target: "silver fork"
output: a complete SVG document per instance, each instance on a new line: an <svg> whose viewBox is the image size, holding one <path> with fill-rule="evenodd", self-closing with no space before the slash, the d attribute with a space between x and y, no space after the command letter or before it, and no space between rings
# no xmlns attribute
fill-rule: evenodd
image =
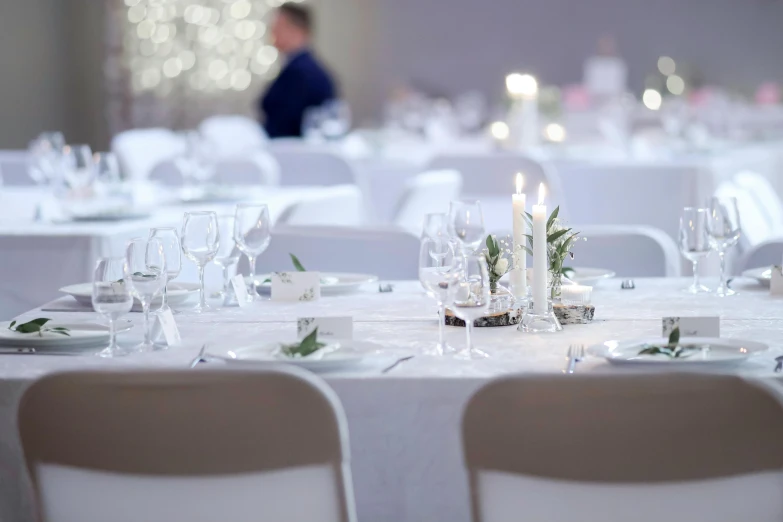
<svg viewBox="0 0 783 522"><path fill-rule="evenodd" d="M199 353L191 362L189 366L190 368L194 368L199 364L208 362L208 360L204 357L207 345L207 343L203 344Z"/></svg>
<svg viewBox="0 0 783 522"><path fill-rule="evenodd" d="M584 345L570 345L567 351L566 356L566 365L562 373L571 374L575 373L575 368L577 363L582 361L585 356L585 349Z"/></svg>

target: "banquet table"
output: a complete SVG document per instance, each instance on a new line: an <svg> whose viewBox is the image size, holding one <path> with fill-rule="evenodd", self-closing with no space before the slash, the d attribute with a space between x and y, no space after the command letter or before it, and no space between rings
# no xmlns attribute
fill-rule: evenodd
<svg viewBox="0 0 783 522"><path fill-rule="evenodd" d="M244 308L228 308L211 314L191 315L186 310L176 316L184 342L167 350L107 360L88 356L0 355L0 520L32 521L32 502L15 428L16 403L30 381L50 372L78 369L186 368L204 343L208 343L208 353L218 354L227 349L270 340L295 338L296 318L306 316L353 316L355 339L378 344L362 363L351 369L321 374L340 398L347 415L351 449L351 465L359 520L377 522L419 522L425 520L469 521L467 477L462 463L459 430L462 411L468 398L489 379L510 373L525 372L561 373L568 344L590 345L612 339L622 340L660 335L662 316L721 316L721 336L751 339L769 344L770 349L749 359L735 370L739 375L775 380L774 357L783 353L783 302L751 280L739 278L733 284L739 295L722 299L710 294L693 296L680 291L689 281L675 278L667 279L636 279L636 290L621 290L619 280L606 280L592 292L597 315L591 324L565 326L561 333L532 335L518 332L515 327L475 328L475 344L492 357L467 361L448 356L429 356L422 353L437 340L437 324L434 304L414 281L396 282L392 293L379 293L377 285L369 285L352 295L323 297L311 303L258 302ZM634 370L612 366L602 360L589 357L576 368L579 373L614 374ZM19 318L51 317L58 320L95 321L97 316L91 312L49 313L37 309L25 313ZM447 341L456 347L464 347L464 329L447 327ZM121 339L128 344L140 338L142 328L136 326ZM416 356L385 374L381 370L407 354ZM128 314L135 326L140 324L140 314ZM224 367L219 361L198 368Z"/></svg>

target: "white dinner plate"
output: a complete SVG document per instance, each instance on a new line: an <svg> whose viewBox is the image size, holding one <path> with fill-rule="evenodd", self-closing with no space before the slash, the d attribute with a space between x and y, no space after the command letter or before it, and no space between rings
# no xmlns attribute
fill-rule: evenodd
<svg viewBox="0 0 783 522"><path fill-rule="evenodd" d="M742 272L742 276L745 277L755 279L762 285L768 287L770 286L771 278L771 267L760 267L746 270Z"/></svg>
<svg viewBox="0 0 783 522"><path fill-rule="evenodd" d="M382 347L368 341L338 340L340 346L337 350L327 353L321 359L301 358L291 358L275 354L282 341L270 342L234 348L210 348L208 355L223 360L228 364L237 365L280 363L295 365L314 372L324 372L349 369L360 364Z"/></svg>
<svg viewBox="0 0 783 522"><path fill-rule="evenodd" d="M149 218L151 214L147 212L121 211L105 211L101 212L78 214L70 214L70 220L76 222L109 222L133 220L140 220Z"/></svg>
<svg viewBox="0 0 783 522"><path fill-rule="evenodd" d="M53 320L46 324L46 327L63 327L68 328L70 336L46 332L41 335L37 333L29 333L25 334L16 332L9 329L10 321L0 322L0 346L29 347L40 349L54 348L85 349L93 349L109 344L109 331L107 326L94 323L70 323ZM22 319L21 323L26 322ZM126 327L123 331L130 328Z"/></svg>
<svg viewBox="0 0 783 522"><path fill-rule="evenodd" d="M580 285L595 286L603 280L615 277L616 273L613 271L605 269L596 268L574 267L572 272L568 272L566 275L570 280Z"/></svg>
<svg viewBox="0 0 783 522"><path fill-rule="evenodd" d="M168 285L167 299L170 306L178 306L186 302L189 298L197 293L200 287L198 283L178 282L173 282ZM59 291L73 297L79 304L92 307L92 283L83 283L63 287ZM159 307L162 299L159 297L152 301L151 308ZM140 304L137 300L133 299L136 305Z"/></svg>
<svg viewBox="0 0 783 522"><path fill-rule="evenodd" d="M639 355L640 351L647 345L665 345L669 340L662 338L650 338L625 341L608 341L588 348L588 354L606 359L610 363L620 365L653 366L664 367L664 366L685 368L690 367L711 366L733 366L741 363L751 355L768 349L768 345L758 342L727 338L687 337L681 339L681 344L696 345L703 348L686 357L670 358L665 355Z"/></svg>
<svg viewBox="0 0 783 522"><path fill-rule="evenodd" d="M329 296L349 294L358 291L362 285L378 282L378 277L373 275L365 274L321 272L321 296ZM258 293L262 295L269 295L271 292L271 282L262 283L266 280L271 277L271 273L257 276L258 286ZM247 278L249 285L251 279Z"/></svg>

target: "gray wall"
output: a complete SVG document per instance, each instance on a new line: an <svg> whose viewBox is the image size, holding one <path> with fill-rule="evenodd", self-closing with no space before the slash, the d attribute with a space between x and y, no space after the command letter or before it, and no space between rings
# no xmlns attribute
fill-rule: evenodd
<svg viewBox="0 0 783 522"><path fill-rule="evenodd" d="M476 88L499 99L505 74L514 69L527 69L538 75L543 82L561 84L579 81L584 58L592 53L600 33L613 33L629 66L631 86L638 91L659 55L668 54L697 66L707 82L748 89L762 81L783 78L783 0L310 0L317 9L319 28L316 40L319 52L339 77L341 86L352 105L357 122L377 120L384 99L395 85L408 84L434 93L449 95ZM102 111L104 96L102 82L103 0L0 0L0 149L22 147L37 133L46 129L64 129L69 141L84 141L99 149L105 147L109 140Z"/></svg>

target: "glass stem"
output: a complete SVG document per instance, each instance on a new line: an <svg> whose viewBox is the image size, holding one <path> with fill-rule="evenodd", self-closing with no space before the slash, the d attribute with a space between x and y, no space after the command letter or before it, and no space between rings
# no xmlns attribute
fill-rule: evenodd
<svg viewBox="0 0 783 522"><path fill-rule="evenodd" d="M698 268L698 259L696 259L692 261L693 273L693 283L694 289L698 289L700 285L699 273Z"/></svg>
<svg viewBox="0 0 783 522"><path fill-rule="evenodd" d="M446 308L444 302L438 302L439 310L439 344L441 348L445 345L444 334L445 312Z"/></svg>
<svg viewBox="0 0 783 522"><path fill-rule="evenodd" d="M205 292L204 269L205 269L204 265L198 265L199 281L200 285L199 290L199 304L202 309L206 307Z"/></svg>
<svg viewBox="0 0 783 522"><path fill-rule="evenodd" d="M116 337L115 320L113 316L109 315L108 319L109 325L109 331L110 339L109 350L113 356L117 349Z"/></svg>
<svg viewBox="0 0 783 522"><path fill-rule="evenodd" d="M472 354L473 350L472 337L471 338L473 323L473 319L465 319L466 327L466 344L468 355Z"/></svg>
<svg viewBox="0 0 783 522"><path fill-rule="evenodd" d="M165 310L167 307L167 288L168 284L167 283L164 287L163 291L162 302L160 309L161 310Z"/></svg>
<svg viewBox="0 0 783 522"><path fill-rule="evenodd" d="M223 290L226 295L228 295L229 291L230 281L229 270L227 265L222 266L223 278Z"/></svg>
<svg viewBox="0 0 783 522"><path fill-rule="evenodd" d="M143 312L144 318L144 345L152 345L151 334L151 327L149 319L149 313L151 304L150 300L145 299L142 303Z"/></svg>
<svg viewBox="0 0 783 522"><path fill-rule="evenodd" d="M256 256L247 255L250 269L251 283L251 296L254 300L257 294L256 279Z"/></svg>
<svg viewBox="0 0 783 522"><path fill-rule="evenodd" d="M719 251L720 267L720 288L725 290L726 286L725 262L725 252L721 250Z"/></svg>

